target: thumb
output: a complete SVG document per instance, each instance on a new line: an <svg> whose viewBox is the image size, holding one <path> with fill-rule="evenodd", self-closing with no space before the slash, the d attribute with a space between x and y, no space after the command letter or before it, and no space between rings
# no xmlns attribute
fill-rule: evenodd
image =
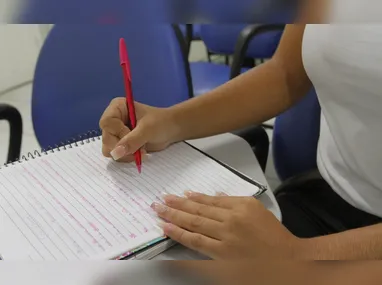
<svg viewBox="0 0 382 285"><path fill-rule="evenodd" d="M143 129L142 125L138 125L136 128L127 134L119 141L114 149L110 153L114 160L118 160L128 155L130 155L134 153L141 148L147 143L147 137L145 134L144 127Z"/></svg>

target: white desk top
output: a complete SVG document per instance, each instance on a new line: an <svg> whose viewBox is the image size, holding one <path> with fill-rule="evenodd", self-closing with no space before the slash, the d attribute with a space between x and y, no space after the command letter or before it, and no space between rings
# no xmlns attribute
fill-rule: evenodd
<svg viewBox="0 0 382 285"><path fill-rule="evenodd" d="M193 145L208 154L232 167L253 179L269 187L263 172L251 148L246 141L239 137L232 134L224 134L199 140L188 141ZM178 245L174 247L154 258L154 260L177 260L204 259L206 258L182 246ZM267 190L259 200L281 221L281 213L275 198L271 190Z"/></svg>

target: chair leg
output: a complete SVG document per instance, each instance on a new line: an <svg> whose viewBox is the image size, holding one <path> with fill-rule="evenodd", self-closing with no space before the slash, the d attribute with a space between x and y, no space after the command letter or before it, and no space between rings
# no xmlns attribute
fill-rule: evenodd
<svg viewBox="0 0 382 285"><path fill-rule="evenodd" d="M211 55L212 57L212 53L207 49L206 48L208 61L209 62L213 61L212 60Z"/></svg>

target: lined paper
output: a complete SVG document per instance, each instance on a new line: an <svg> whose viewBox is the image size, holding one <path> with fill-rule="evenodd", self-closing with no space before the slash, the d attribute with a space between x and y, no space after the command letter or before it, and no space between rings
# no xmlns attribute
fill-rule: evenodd
<svg viewBox="0 0 382 285"><path fill-rule="evenodd" d="M163 193L182 195L185 190L191 190L213 195L218 191L228 195L247 196L256 194L259 189L185 143L176 144L164 151L153 154L143 163L142 174L138 174L135 164L117 163L101 155L101 141L97 139L93 142L59 151L8 167L0 170L0 226L2 234L0 236L0 253L4 260L67 260L90 259L109 259L147 243L164 235L157 226L157 219L149 206L155 201L160 202Z"/></svg>

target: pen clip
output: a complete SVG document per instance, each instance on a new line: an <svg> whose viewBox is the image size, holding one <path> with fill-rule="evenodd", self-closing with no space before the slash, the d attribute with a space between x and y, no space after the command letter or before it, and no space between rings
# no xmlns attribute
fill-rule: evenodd
<svg viewBox="0 0 382 285"><path fill-rule="evenodd" d="M126 72L127 77L131 84L131 73L130 69L131 69L128 55L126 43L124 39L122 38L120 38L119 45L120 61L120 65L123 67Z"/></svg>

